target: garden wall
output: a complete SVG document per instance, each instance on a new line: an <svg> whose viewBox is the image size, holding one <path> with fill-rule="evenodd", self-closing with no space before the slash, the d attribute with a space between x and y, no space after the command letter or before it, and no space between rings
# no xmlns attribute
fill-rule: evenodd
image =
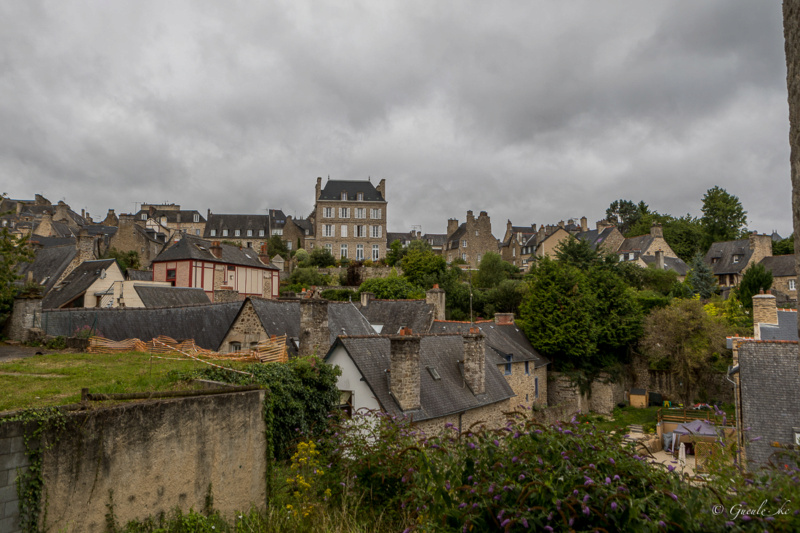
<svg viewBox="0 0 800 533"><path fill-rule="evenodd" d="M265 503L266 444L263 411L264 391L259 390L161 401L149 401L67 415L67 429L43 457L43 476L46 498L46 531L105 532L110 494L113 490L113 510L118 523L124 525L127 521L170 512L175 508L203 510L210 488L214 507L228 517L252 503L262 508ZM27 466L20 423L0 423L0 532L19 532L19 514L15 482L18 470Z"/></svg>
<svg viewBox="0 0 800 533"><path fill-rule="evenodd" d="M681 381L673 374L667 371L650 370L647 361L644 357L636 356L633 361L634 387L643 388L651 392L661 393L668 400L679 401L682 393ZM727 403L733 403L734 399L732 383L728 382L724 373L708 371L702 376L698 385L690 390L691 403L703 402L720 404Z"/></svg>

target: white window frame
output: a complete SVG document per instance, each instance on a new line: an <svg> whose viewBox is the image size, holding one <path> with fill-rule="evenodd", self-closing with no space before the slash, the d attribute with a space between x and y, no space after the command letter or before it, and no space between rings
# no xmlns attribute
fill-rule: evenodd
<svg viewBox="0 0 800 533"><path fill-rule="evenodd" d="M239 229L235 229L234 232L234 236L236 237L240 237L241 235L241 230Z"/></svg>
<svg viewBox="0 0 800 533"><path fill-rule="evenodd" d="M340 258L347 258L348 256L348 245L346 244L341 244L340 247Z"/></svg>
<svg viewBox="0 0 800 533"><path fill-rule="evenodd" d="M362 244L357 244L356 255L356 259L360 261L364 261L364 245Z"/></svg>
<svg viewBox="0 0 800 533"><path fill-rule="evenodd" d="M347 201L347 192L345 191L343 191L340 196L340 199L343 201Z"/></svg>
<svg viewBox="0 0 800 533"><path fill-rule="evenodd" d="M227 229L223 229L222 231L222 235L223 237L227 237L228 235L228 231Z"/></svg>
<svg viewBox="0 0 800 533"><path fill-rule="evenodd" d="M463 240L462 241L462 248L467 248L467 240L465 239Z"/></svg>
<svg viewBox="0 0 800 533"><path fill-rule="evenodd" d="M379 260L380 252L380 245L375 244L372 248L372 260L375 261Z"/></svg>
<svg viewBox="0 0 800 533"><path fill-rule="evenodd" d="M348 236L348 226L344 224L342 226L341 224L340 237L345 238L349 237Z"/></svg>
<svg viewBox="0 0 800 533"><path fill-rule="evenodd" d="M372 238L381 238L382 236L382 226L380 225L375 225L373 226L372 227L372 233L371 231Z"/></svg>
<svg viewBox="0 0 800 533"><path fill-rule="evenodd" d="M363 192L359 192L358 194L357 192L357 200L359 201L363 201Z"/></svg>
<svg viewBox="0 0 800 533"><path fill-rule="evenodd" d="M199 221L200 215L196 213L193 216L193 222L198 223Z"/></svg>
<svg viewBox="0 0 800 533"><path fill-rule="evenodd" d="M370 214L370 218L376 220L380 220L382 216L382 209L380 208L372 208Z"/></svg>
<svg viewBox="0 0 800 533"><path fill-rule="evenodd" d="M360 219L365 219L366 209L362 207L360 208L355 208L355 218Z"/></svg>
<svg viewBox="0 0 800 533"><path fill-rule="evenodd" d="M332 247L333 247L332 243L327 243L326 245L325 243L325 248L328 252L332 254Z"/></svg>
<svg viewBox="0 0 800 533"><path fill-rule="evenodd" d="M788 283L789 285L789 290L793 290L792 291L796 290L796 280L794 279L790 279Z"/></svg>
<svg viewBox="0 0 800 533"><path fill-rule="evenodd" d="M340 214L339 218L344 218L342 219L350 218L350 208L346 207L341 207L339 210L339 214Z"/></svg>
<svg viewBox="0 0 800 533"><path fill-rule="evenodd" d="M252 237L253 235L253 231L252 229L248 229L246 232L247 237Z"/></svg>
<svg viewBox="0 0 800 533"><path fill-rule="evenodd" d="M324 225L323 226L323 237L335 237L335 233L334 226L333 224L326 224Z"/></svg>
<svg viewBox="0 0 800 533"><path fill-rule="evenodd" d="M362 238L366 237L366 230L364 225L355 225L354 227L355 231L354 232L354 236Z"/></svg>
<svg viewBox="0 0 800 533"><path fill-rule="evenodd" d="M333 218L333 208L331 207L324 207L323 210L323 218Z"/></svg>
<svg viewBox="0 0 800 533"><path fill-rule="evenodd" d="M215 237L216 235L216 231L215 229L211 229L210 231L210 235L211 237Z"/></svg>
<svg viewBox="0 0 800 533"><path fill-rule="evenodd" d="M259 232L259 237L264 237L265 235L265 231L264 229L260 229Z"/></svg>

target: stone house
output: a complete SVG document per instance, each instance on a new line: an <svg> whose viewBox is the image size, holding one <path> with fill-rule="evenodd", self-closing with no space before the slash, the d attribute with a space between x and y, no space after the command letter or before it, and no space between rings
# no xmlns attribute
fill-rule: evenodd
<svg viewBox="0 0 800 533"><path fill-rule="evenodd" d="M760 262L773 276L773 281L771 289L771 293L777 297L779 305L797 305L797 273L794 255L783 255L781 256L771 256L763 258Z"/></svg>
<svg viewBox="0 0 800 533"><path fill-rule="evenodd" d="M445 292L437 286L427 291L425 300L395 300L375 299L373 294L369 292L360 292L360 301L354 304L368 321L377 334L397 334L402 328L410 328L414 331L425 333L430 332L435 320L445 320Z"/></svg>
<svg viewBox="0 0 800 533"><path fill-rule="evenodd" d="M162 250L165 246L167 241L167 235L153 230L137 222L134 215L126 214L121 214L118 219L118 226L116 231L109 241L109 248L113 248L121 252L137 252L139 259L142 268L149 268L152 261Z"/></svg>
<svg viewBox="0 0 800 533"><path fill-rule="evenodd" d="M309 219L300 218L296 219L289 215L286 219L283 229L282 239L288 250L295 250L299 248L305 249L308 251L313 249L314 245L314 227L312 221Z"/></svg>
<svg viewBox="0 0 800 533"><path fill-rule="evenodd" d="M616 251L619 257L620 262L633 261L637 261L644 256L651 256L655 257L657 251L663 251L665 258L677 258L677 254L673 251L664 238L661 224L655 223L651 226L649 234L624 239L622 243Z"/></svg>
<svg viewBox="0 0 800 533"><path fill-rule="evenodd" d="M474 329L485 337L486 357L487 362L491 361L503 375L515 394L513 406L523 406L529 409L534 406L547 407L548 390L547 365L551 362L543 357L531 346L530 342L515 324L513 313L496 313L494 321L481 321L473 323L436 320L431 329L431 333L465 333Z"/></svg>
<svg viewBox="0 0 800 533"><path fill-rule="evenodd" d="M446 245L447 239L447 234L440 234L428 233L419 236L419 238L427 242L431 247L432 251L438 255L443 255L443 251Z"/></svg>
<svg viewBox="0 0 800 533"><path fill-rule="evenodd" d="M537 233L536 223L529 227L525 226L520 227L513 226L510 220L508 220L506 230L500 244L500 254L503 260L519 268L523 266L523 257L522 250L531 237Z"/></svg>
<svg viewBox="0 0 800 533"><path fill-rule="evenodd" d="M596 223L596 229L592 230L583 230L575 235L577 238L587 242L591 245L592 249L604 253L616 253L624 242L625 238L616 226L605 220L601 220Z"/></svg>
<svg viewBox="0 0 800 533"><path fill-rule="evenodd" d="M142 203L140 209L134 216L137 223L158 233L163 233L168 241L178 234L185 234L200 237L204 234L206 220L197 210L181 210L181 206L177 204L152 204Z"/></svg>
<svg viewBox="0 0 800 533"><path fill-rule="evenodd" d="M209 209L207 215L203 238L209 240L221 240L238 246L242 248L250 248L256 250L261 250L263 246L267 244L270 237L270 217L266 215L220 214L213 214Z"/></svg>
<svg viewBox="0 0 800 533"><path fill-rule="evenodd" d="M569 238L571 234L564 228L563 221L557 225L547 225L540 226L536 234L531 235L521 248L522 258L522 263L521 268L527 270L532 262L539 258L547 257L551 258L555 257L556 251L560 244L565 240Z"/></svg>
<svg viewBox="0 0 800 533"><path fill-rule="evenodd" d="M339 336L325 357L326 362L343 370L336 383L343 401L341 407L349 413L362 413L367 410L381 411L394 416L409 417L417 428L430 433L441 431L449 423L459 430L466 429L476 422L483 422L490 427L500 427L507 421L504 413L513 409L514 393L495 363L486 358L485 336L476 330L462 334L417 335L405 328L399 335L381 336Z"/></svg>
<svg viewBox="0 0 800 533"><path fill-rule="evenodd" d="M323 189L322 178L317 178L314 210L311 217L314 228L315 246L325 247L336 259L369 260L376 261L385 257L386 251L386 238L387 202L385 194L385 179L381 179L378 185L374 186L371 181L352 181L328 180Z"/></svg>
<svg viewBox="0 0 800 533"><path fill-rule="evenodd" d="M259 255L251 249L222 244L217 241L208 241L187 235L172 246L161 252L152 262L153 281L165 281L180 287L203 287L212 303L232 293L241 300L249 295L266 298L277 298L279 294L280 270L269 263L269 257L263 254Z"/></svg>
<svg viewBox="0 0 800 533"><path fill-rule="evenodd" d="M752 232L746 239L713 243L703 260L711 266L713 273L717 276L720 287L733 287L738 285L745 270L752 265L760 263L764 258L772 256L772 236L764 234L760 235L756 232Z"/></svg>
<svg viewBox="0 0 800 533"><path fill-rule="evenodd" d="M75 307L113 307L113 287L116 282L122 282L124 277L118 265L114 259L84 261L74 269L45 295L42 301L42 309L53 309Z"/></svg>
<svg viewBox="0 0 800 533"><path fill-rule="evenodd" d="M448 219L447 236L443 252L446 261L450 263L459 259L465 262L468 268L477 268L482 257L489 252L499 253L499 241L493 236L490 217L482 210L476 219L472 210L467 213L466 221L460 225L457 219Z"/></svg>

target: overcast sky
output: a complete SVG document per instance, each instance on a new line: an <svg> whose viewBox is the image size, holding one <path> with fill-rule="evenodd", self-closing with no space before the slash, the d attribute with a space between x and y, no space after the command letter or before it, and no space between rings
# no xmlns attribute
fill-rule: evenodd
<svg viewBox="0 0 800 533"><path fill-rule="evenodd" d="M172 202L204 213L264 213L267 208L282 208L287 215L307 216L313 207L315 179L387 180L389 231L406 231L419 224L424 232L445 233L447 217L464 221L466 210L489 211L495 236L502 237L507 218L517 225L546 224L586 215L593 226L614 199L643 200L660 213L700 215L702 194L717 184L741 199L752 230L791 234L788 110L781 5L778 0L631 1L329 1L241 1L17 1L0 2L0 191L19 199L40 193L103 218L108 208L130 213L142 202Z"/></svg>

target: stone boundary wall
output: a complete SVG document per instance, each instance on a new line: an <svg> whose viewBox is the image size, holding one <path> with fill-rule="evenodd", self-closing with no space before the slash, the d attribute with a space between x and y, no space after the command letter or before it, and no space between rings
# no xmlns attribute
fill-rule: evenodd
<svg viewBox="0 0 800 533"><path fill-rule="evenodd" d="M171 511L176 508L202 510L211 486L216 509L229 518L253 504L263 509L265 502L266 443L263 417L264 390L125 404L121 406L68 414L67 430L43 457L43 476L46 495L46 531L103 533L112 489L115 515L119 524ZM0 531L11 533L19 531L19 513L15 482L19 470L27 467L28 461L23 442L21 423L0 423Z"/></svg>
<svg viewBox="0 0 800 533"><path fill-rule="evenodd" d="M643 388L650 392L656 392L673 401L680 401L682 391L679 379L668 371L650 370L646 358L640 356L635 356L632 365L634 383L632 387ZM712 373L708 372L699 384L690 391L690 396L694 401L690 403L700 402L702 397L704 402L721 404L734 402L733 386L726 378L724 373Z"/></svg>
<svg viewBox="0 0 800 533"><path fill-rule="evenodd" d="M548 376L547 397L547 405L552 406L560 406L564 409L573 411L570 414L577 412L588 412L590 409L590 400L588 395L580 393L578 386L571 381L569 377L559 372L549 372Z"/></svg>

